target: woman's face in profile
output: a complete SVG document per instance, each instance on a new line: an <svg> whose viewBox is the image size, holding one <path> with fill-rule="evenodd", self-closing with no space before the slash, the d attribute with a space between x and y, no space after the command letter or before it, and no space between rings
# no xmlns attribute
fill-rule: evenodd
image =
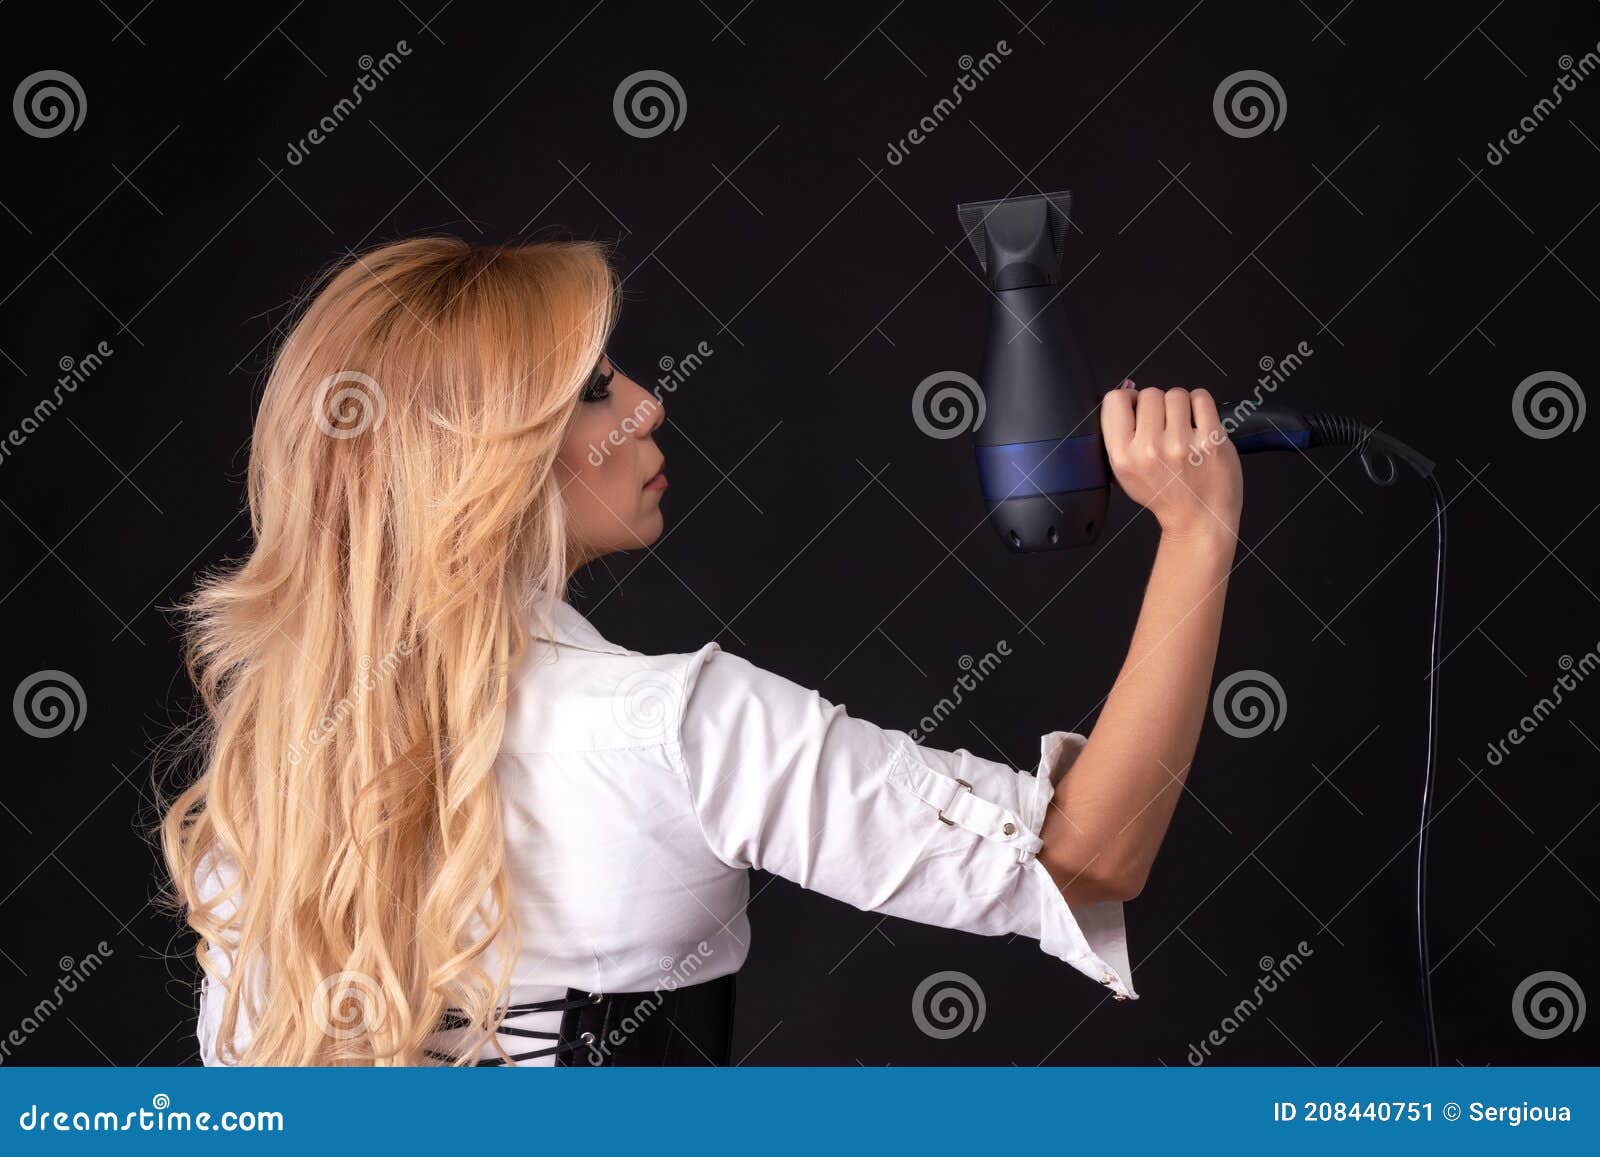
<svg viewBox="0 0 1600 1157"><path fill-rule="evenodd" d="M664 527L660 501L667 485L663 456L652 436L664 418L664 403L614 367L607 355L602 357L585 390L557 459L557 475L568 509L569 530L579 562L617 551L643 548L658 539Z"/></svg>

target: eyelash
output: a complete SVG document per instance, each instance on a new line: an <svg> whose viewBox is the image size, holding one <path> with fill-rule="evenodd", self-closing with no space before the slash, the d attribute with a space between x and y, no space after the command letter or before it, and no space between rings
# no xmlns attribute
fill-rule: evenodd
<svg viewBox="0 0 1600 1157"><path fill-rule="evenodd" d="M593 372L581 395L581 400L585 402L599 402L608 399L610 395L610 386L615 372L614 368L609 370L602 370L598 365Z"/></svg>

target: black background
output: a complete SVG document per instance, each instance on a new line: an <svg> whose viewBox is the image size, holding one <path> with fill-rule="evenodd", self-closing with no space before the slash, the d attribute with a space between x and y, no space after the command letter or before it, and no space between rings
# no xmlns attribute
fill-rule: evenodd
<svg viewBox="0 0 1600 1157"><path fill-rule="evenodd" d="M18 429L61 372L104 340L114 354L0 465L4 694L41 668L68 671L85 689L79 728L41 740L6 722L0 1033L22 1023L70 959L109 943L108 963L6 1057L8 1063L178 1063L195 1058L188 942L154 903L152 753L190 704L169 613L200 570L249 549L241 483L253 405L292 295L345 252L416 233L618 239L629 302L612 353L641 382L706 341L715 352L669 399L669 535L652 554L615 558L583 575L576 601L611 638L642 651L689 651L710 638L887 726L910 727L1002 638L1014 653L931 741L1032 768L1042 731L1089 727L1125 651L1152 555L1156 527L1118 495L1102 543L1086 551L1018 559L983 524L968 441L920 434L909 399L930 373L977 369L987 302L952 212L958 201L1067 187L1075 196L1068 301L1099 377L1248 394L1261 359L1313 347L1278 398L1371 419L1439 460L1452 531L1431 916L1445 1064L1594 1062L1595 1024L1541 1041L1517 1029L1512 993L1529 974L1554 969L1595 994L1597 686L1585 684L1497 768L1484 755L1598 640L1593 419L1551 440L1528 437L1512 418L1511 393L1531 373L1562 370L1593 391L1600 280L1600 79L1588 79L1497 166L1485 155L1600 37L1593 3L1044 5L540 4L219 6L15 3L1 10L5 92L42 68L72 73L87 95L82 127L46 140L2 123L4 428ZM1426 492L1412 479L1376 490L1352 460L1327 453L1247 459L1245 514L1216 675L1260 669L1285 688L1282 726L1241 740L1208 723L1170 838L1128 921L1139 1001L1122 1004L1035 948L883 920L758 875L734 1054L749 1063L1176 1064L1253 989L1262 960L1311 946L1302 969L1214 1053L1214 1063L1415 1063L1421 1056L1410 873L1422 757L1432 553ZM981 1029L935 1041L913 1023L910 994L936 970L967 972L987 997ZM1211 101L1222 78L1245 68L1270 72L1287 95L1280 127L1244 140L1221 131ZM670 72L686 94L682 126L643 140L621 131L611 101L622 79L645 68ZM297 166L285 152L350 92L364 64L405 40L411 55ZM1012 53L900 164L885 155L1001 39Z"/></svg>

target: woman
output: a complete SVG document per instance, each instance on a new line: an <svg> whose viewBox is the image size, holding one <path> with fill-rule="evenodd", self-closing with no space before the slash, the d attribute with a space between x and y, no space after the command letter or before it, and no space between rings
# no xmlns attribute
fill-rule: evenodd
<svg viewBox="0 0 1600 1157"><path fill-rule="evenodd" d="M204 773L173 803L162 828L165 855L205 972L199 1024L203 1058L219 1064L727 1063L733 977L747 953L748 868L760 867L865 909L984 934L1022 934L1121 998L1132 997L1121 905L1142 887L1181 791L1204 711L1242 495L1237 459L1226 440L1187 464L1221 422L1205 391L1113 390L1101 407L1111 464L1124 490L1158 517L1162 537L1127 660L1090 736L1056 731L1044 737L1036 777L968 754L918 746L710 644L689 655L642 656L606 640L561 597L575 568L609 553L646 546L662 533L663 456L653 440L664 407L605 357L619 291L603 250L583 242L496 248L427 238L391 244L348 263L312 299L278 353L256 420L248 478L255 548L238 568L204 583L192 601L189 664L205 705Z"/></svg>

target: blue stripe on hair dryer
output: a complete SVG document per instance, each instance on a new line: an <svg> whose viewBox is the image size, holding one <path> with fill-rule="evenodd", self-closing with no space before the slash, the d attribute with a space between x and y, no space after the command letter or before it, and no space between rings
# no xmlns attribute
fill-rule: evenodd
<svg viewBox="0 0 1600 1157"><path fill-rule="evenodd" d="M1060 261L1070 226L1070 193L1060 191L958 205L958 217L992 290L989 323L981 379L986 412L974 435L979 477L992 524L1011 550L1026 553L1068 548L1093 542L1104 524L1112 475L1100 432L1098 408L1101 392L1073 335L1060 284ZM1247 404L1218 406L1237 451L1302 450L1325 444L1363 446L1363 463L1373 480L1385 485L1393 481L1393 460L1386 461L1387 475L1382 477L1375 464L1385 453L1404 460L1425 477L1434 465L1410 448L1350 418Z"/></svg>

